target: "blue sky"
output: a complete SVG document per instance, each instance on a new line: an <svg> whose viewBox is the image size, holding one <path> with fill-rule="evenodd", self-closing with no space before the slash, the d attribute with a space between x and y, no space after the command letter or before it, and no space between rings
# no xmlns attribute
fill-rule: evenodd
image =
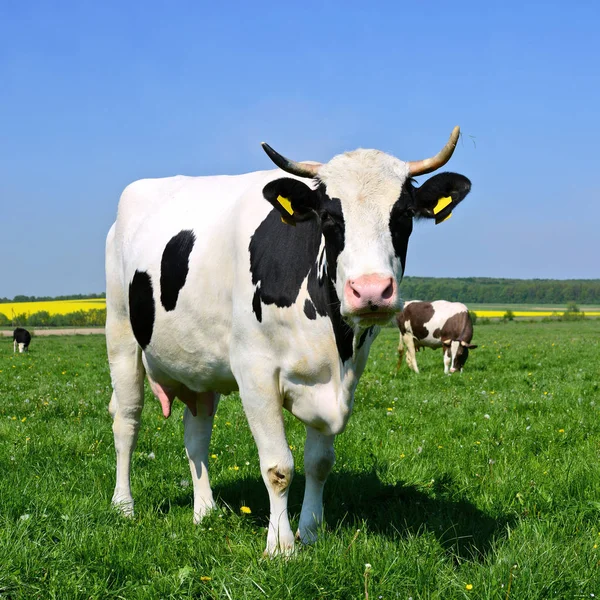
<svg viewBox="0 0 600 600"><path fill-rule="evenodd" d="M408 161L437 153L457 123L464 135L448 167L471 178L474 190L450 221L438 226L425 222L416 227L409 246L406 275L577 278L599 278L600 184L598 180L600 129L600 52L597 41L599 2L315 2L98 2L5 0L0 5L0 216L2 222L0 296L104 292L104 238L115 216L119 194L128 183L142 177L236 173L268 168L271 164L258 145L263 139L290 158L326 161L337 153L359 147L379 148Z"/></svg>

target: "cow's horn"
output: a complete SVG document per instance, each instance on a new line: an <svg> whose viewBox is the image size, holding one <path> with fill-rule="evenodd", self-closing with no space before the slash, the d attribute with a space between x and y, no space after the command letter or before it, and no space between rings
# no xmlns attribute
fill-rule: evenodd
<svg viewBox="0 0 600 600"><path fill-rule="evenodd" d="M288 159L283 156L270 147L266 142L262 142L261 145L271 160L281 169L291 174L307 178L313 178L318 175L319 169L322 165L321 163L308 163L296 162Z"/></svg>
<svg viewBox="0 0 600 600"><path fill-rule="evenodd" d="M438 169L447 163L451 157L453 153L460 135L460 130L459 126L455 126L448 141L444 147L438 154L433 157L418 161L408 161L409 176L415 176L429 173Z"/></svg>

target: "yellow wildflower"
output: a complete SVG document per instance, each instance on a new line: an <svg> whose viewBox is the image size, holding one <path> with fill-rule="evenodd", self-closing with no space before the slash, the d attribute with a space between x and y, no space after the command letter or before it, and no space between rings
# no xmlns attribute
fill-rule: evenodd
<svg viewBox="0 0 600 600"><path fill-rule="evenodd" d="M251 514L251 509L247 506L241 506L240 511L244 514Z"/></svg>
<svg viewBox="0 0 600 600"><path fill-rule="evenodd" d="M465 589L470 591L471 590L473 589L473 585L469 583L470 584L466 584Z"/></svg>
<svg viewBox="0 0 600 600"><path fill-rule="evenodd" d="M211 581L212 578L209 576L201 576L200 579L201 581L206 582Z"/></svg>

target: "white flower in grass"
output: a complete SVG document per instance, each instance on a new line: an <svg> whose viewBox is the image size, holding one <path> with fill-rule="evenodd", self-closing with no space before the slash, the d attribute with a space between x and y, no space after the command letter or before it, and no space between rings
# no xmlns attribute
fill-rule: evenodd
<svg viewBox="0 0 600 600"><path fill-rule="evenodd" d="M156 457L154 452L150 452L147 456L147 458L151 460L155 460Z"/></svg>
<svg viewBox="0 0 600 600"><path fill-rule="evenodd" d="M185 479L183 479L180 481L180 485L182 488L186 488L189 487L190 483L189 480Z"/></svg>
<svg viewBox="0 0 600 600"><path fill-rule="evenodd" d="M31 515L27 513L20 516L20 518L21 521L26 521L30 519L31 517Z"/></svg>

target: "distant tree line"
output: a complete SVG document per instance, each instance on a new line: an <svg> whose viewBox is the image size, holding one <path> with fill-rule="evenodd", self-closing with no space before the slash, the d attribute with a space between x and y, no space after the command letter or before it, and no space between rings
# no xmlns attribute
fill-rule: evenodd
<svg viewBox="0 0 600 600"><path fill-rule="evenodd" d="M91 299L106 298L106 293L99 293L97 294L80 294L61 296L34 296L18 295L11 299L3 297L0 298L0 303L19 302L55 301L64 300L78 300Z"/></svg>
<svg viewBox="0 0 600 600"><path fill-rule="evenodd" d="M443 299L468 303L538 304L566 304L573 302L580 305L591 304L600 304L600 279L580 280L522 279L503 279L474 277L464 278L444 278L404 277L401 286L402 297L406 300L414 299L425 300Z"/></svg>

